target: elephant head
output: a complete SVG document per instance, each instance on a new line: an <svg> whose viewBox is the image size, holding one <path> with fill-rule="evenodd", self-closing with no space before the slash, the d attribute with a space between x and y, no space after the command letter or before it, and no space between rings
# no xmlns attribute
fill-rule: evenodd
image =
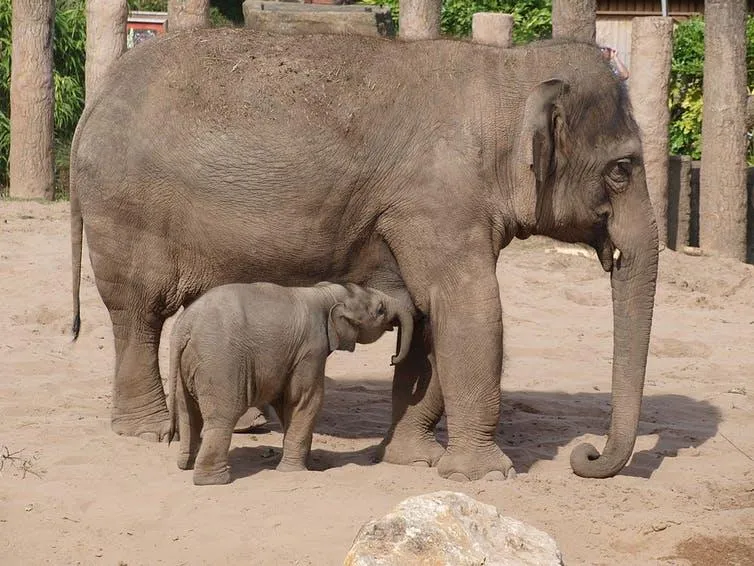
<svg viewBox="0 0 754 566"><path fill-rule="evenodd" d="M620 471L630 458L635 444L642 398L657 276L658 254L658 232L647 188L639 129L633 118L625 86L611 74L594 47L592 66L580 67L582 74L576 75L564 65L562 74L534 86L526 100L515 156L514 208L522 230L517 236L524 238L531 234L541 234L568 242L584 242L594 247L604 270L611 273L614 325L614 339L611 422L606 447L601 455L590 443L578 446L571 455L571 467L578 476L600 478L613 476Z"/></svg>
<svg viewBox="0 0 754 566"><path fill-rule="evenodd" d="M328 333L331 350L344 349L352 351L356 342L366 344L376 341L385 332L393 329L395 325L400 325L401 333L399 349L398 353L392 357L391 363L394 365L401 362L407 356L410 345L414 326L412 309L403 305L397 300L382 292L372 288L365 288L350 283L343 286L344 292L330 310L328 321Z"/></svg>

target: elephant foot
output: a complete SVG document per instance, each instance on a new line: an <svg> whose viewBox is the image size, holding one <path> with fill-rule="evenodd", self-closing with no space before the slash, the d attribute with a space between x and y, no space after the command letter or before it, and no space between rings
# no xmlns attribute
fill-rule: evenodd
<svg viewBox="0 0 754 566"><path fill-rule="evenodd" d="M415 432L404 432L399 435L397 429L382 441L377 449L376 460L399 465L406 465L420 467L433 467L443 456L446 450L434 437L430 432L419 434Z"/></svg>
<svg viewBox="0 0 754 566"><path fill-rule="evenodd" d="M231 479L230 471L230 467L226 465L218 471L195 469L193 475L193 483L198 486L213 485L222 485L230 483Z"/></svg>
<svg viewBox="0 0 754 566"><path fill-rule="evenodd" d="M193 469L195 464L196 454L184 453L179 453L177 460L177 465L179 469L184 470L189 470Z"/></svg>
<svg viewBox="0 0 754 566"><path fill-rule="evenodd" d="M300 462L291 462L281 461L276 468L277 471L284 472L288 472L305 471L308 469L306 465Z"/></svg>
<svg viewBox="0 0 754 566"><path fill-rule="evenodd" d="M473 448L467 447L448 449L437 464L439 475L444 478L461 482L479 480L501 480L514 478L516 474L512 462L500 449L497 445L491 442L487 445Z"/></svg>
<svg viewBox="0 0 754 566"><path fill-rule="evenodd" d="M268 420L263 410L256 407L250 407L238 420L234 428L234 432L240 433L241 432L249 432L255 429L262 427L267 424Z"/></svg>
<svg viewBox="0 0 754 566"><path fill-rule="evenodd" d="M112 429L117 435L136 437L152 442L167 442L171 440L170 435L170 418L166 407L165 409L146 416L130 413L113 414L111 424Z"/></svg>

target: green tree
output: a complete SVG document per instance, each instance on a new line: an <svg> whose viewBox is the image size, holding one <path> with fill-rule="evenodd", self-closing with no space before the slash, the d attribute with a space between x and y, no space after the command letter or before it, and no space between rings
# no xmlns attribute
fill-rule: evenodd
<svg viewBox="0 0 754 566"><path fill-rule="evenodd" d="M695 159L701 159L701 132L703 101L702 93L703 81L704 46L704 20L696 16L678 24L674 33L674 41L671 74L670 97L669 101L671 116L669 137L671 154L688 155ZM750 92L754 89L754 17L749 16L747 20L747 85ZM754 164L754 145L750 141L748 155L749 164Z"/></svg>
<svg viewBox="0 0 754 566"><path fill-rule="evenodd" d="M551 36L551 0L443 0L441 22L441 32L445 35L463 37L471 34L471 23L473 14L477 12L501 12L513 15L515 23L513 33L514 42L521 43ZM363 0L362 4L381 5L390 7L394 25L398 29L399 0Z"/></svg>

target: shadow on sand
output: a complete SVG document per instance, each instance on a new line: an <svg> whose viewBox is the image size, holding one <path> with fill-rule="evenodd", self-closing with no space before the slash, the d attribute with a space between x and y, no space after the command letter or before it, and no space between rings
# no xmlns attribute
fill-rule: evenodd
<svg viewBox="0 0 754 566"><path fill-rule="evenodd" d="M502 417L497 434L497 442L513 461L518 473L526 473L536 461L553 459L561 448L584 434L597 435L596 444L601 450L608 429L610 410L610 394L606 392L568 394L563 392L503 391ZM320 471L349 464L370 465L376 462L376 448L389 427L391 416L391 391L389 381L336 381L328 379L325 404L315 429L317 433L344 439L375 440L372 445L356 451L344 452L322 449L311 450L310 469ZM657 440L652 449L637 451L621 474L648 478L661 464L664 458L677 456L679 450L699 446L716 435L721 418L719 410L707 401L698 401L682 395L664 394L645 394L638 435L657 435ZM230 459L234 479L245 477L266 469L274 469L282 453L279 447L259 446L255 447L238 447L231 450ZM441 443L446 443L447 434L444 418L437 426L437 436ZM278 423L273 421L266 426L267 430L280 430ZM670 421L668 415L673 415L676 420ZM254 434L265 433L263 428Z"/></svg>

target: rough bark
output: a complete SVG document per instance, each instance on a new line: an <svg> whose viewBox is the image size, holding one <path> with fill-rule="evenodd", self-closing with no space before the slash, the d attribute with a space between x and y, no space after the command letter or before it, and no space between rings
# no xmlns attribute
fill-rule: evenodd
<svg viewBox="0 0 754 566"><path fill-rule="evenodd" d="M702 163L700 177L700 245L705 251L742 260L746 259L746 216L747 212L746 173L746 109L747 99L746 76L746 41L745 37L746 3L742 0L708 0L705 4L705 41L702 143Z"/></svg>
<svg viewBox="0 0 754 566"><path fill-rule="evenodd" d="M167 31L173 31L184 30L209 26L209 11L210 5L209 0L168 0L168 12Z"/></svg>
<svg viewBox="0 0 754 566"><path fill-rule="evenodd" d="M585 41L594 42L596 37L596 0L552 0L552 16L553 38L568 37Z"/></svg>
<svg viewBox="0 0 754 566"><path fill-rule="evenodd" d="M498 46L507 48L512 46L512 37L514 21L513 16L509 14L485 12L472 14L472 33L473 41L477 43Z"/></svg>
<svg viewBox="0 0 754 566"><path fill-rule="evenodd" d="M406 40L411 40L434 39L439 37L440 33L440 24L442 0L400 0L399 9L399 38Z"/></svg>
<svg viewBox="0 0 754 566"><path fill-rule="evenodd" d="M87 101L92 99L99 83L109 67L126 49L126 28L128 13L127 0L112 0L104 2L100 0L86 0L86 61L85 65L86 89L86 97Z"/></svg>
<svg viewBox="0 0 754 566"><path fill-rule="evenodd" d="M54 0L12 0L12 56L10 94L10 147L9 162L10 196L17 198L30 199L35 198L52 199L54 194L53 112L54 107L53 60L53 21L55 6Z"/></svg>
<svg viewBox="0 0 754 566"><path fill-rule="evenodd" d="M638 17L633 20L632 32L631 57L632 66L631 75L630 96L635 118L641 130L645 169L648 189L657 222L660 245L667 245L668 191L668 131L670 118L669 109L667 105L672 52L673 19L668 17Z"/></svg>

